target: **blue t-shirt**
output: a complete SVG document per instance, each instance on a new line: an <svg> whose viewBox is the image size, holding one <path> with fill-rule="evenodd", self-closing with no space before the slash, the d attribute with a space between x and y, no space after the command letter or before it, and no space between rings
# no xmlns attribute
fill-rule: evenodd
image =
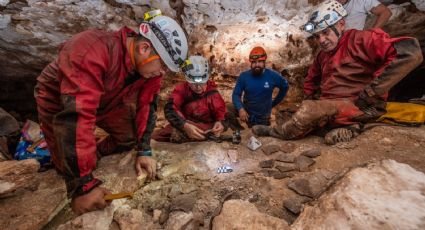
<svg viewBox="0 0 425 230"><path fill-rule="evenodd" d="M263 74L260 76L253 76L251 69L240 74L232 94L232 101L238 112L242 107L246 110L250 117L269 117L271 113L271 109L282 101L286 94L289 86L288 85L287 80L278 73L270 69L265 68ZM275 99L272 99L273 88L278 88L279 92ZM243 92L243 103L241 100Z"/></svg>

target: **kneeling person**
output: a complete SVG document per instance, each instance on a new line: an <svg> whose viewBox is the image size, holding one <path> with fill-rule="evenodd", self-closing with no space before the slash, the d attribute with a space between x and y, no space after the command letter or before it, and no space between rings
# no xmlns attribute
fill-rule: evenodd
<svg viewBox="0 0 425 230"><path fill-rule="evenodd" d="M225 118L226 109L224 100L217 90L217 86L212 80L208 80L209 76L208 63L204 57L200 56L191 56L187 62L187 66L183 68L185 74L186 82L177 85L169 97L164 109L165 116L169 123L167 126L153 134L153 139L160 141L169 141L179 143L183 142L205 140L210 134L218 138L224 129L222 122Z"/></svg>

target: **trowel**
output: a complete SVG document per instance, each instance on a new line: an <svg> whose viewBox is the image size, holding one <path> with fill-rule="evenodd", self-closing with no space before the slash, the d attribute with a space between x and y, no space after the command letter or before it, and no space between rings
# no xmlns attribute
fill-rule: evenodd
<svg viewBox="0 0 425 230"><path fill-rule="evenodd" d="M132 199L133 198L133 194L135 193L131 192L121 192L123 193L109 194L104 196L104 200L109 201L111 201L117 199L128 198Z"/></svg>

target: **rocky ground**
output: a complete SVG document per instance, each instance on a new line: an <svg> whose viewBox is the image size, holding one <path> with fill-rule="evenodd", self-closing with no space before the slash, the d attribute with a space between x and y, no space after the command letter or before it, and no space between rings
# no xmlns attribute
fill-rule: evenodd
<svg viewBox="0 0 425 230"><path fill-rule="evenodd" d="M115 192L135 191L133 199L115 200L107 210L89 213L76 218L66 204L64 184L53 170L37 173L38 166L31 161L12 162L8 161L0 162L0 211L0 225L2 229L209 229L286 229L290 225L296 229L313 229L315 220L319 226L359 226L386 229L419 229L424 226L425 200L425 150L425 127L416 128L381 126L367 131L351 142L333 146L323 145L323 138L314 135L298 141L284 141L268 137L258 138L264 146L253 152L245 146L252 135L249 130L242 131L242 144L206 142L178 144L153 142L153 149L161 167L158 180L146 183L143 176L137 179L133 167L133 153L124 153L103 157L95 173L100 178L105 181L104 186ZM229 164L234 170L229 173L217 173L217 168ZM391 197L395 198L388 208L384 205ZM10 189L10 184L16 184L16 189ZM381 162L384 158L395 160ZM348 216L352 217L351 222L346 220ZM9 191L3 189L9 184ZM361 215L351 210L357 210ZM233 156L236 151L237 159Z"/></svg>

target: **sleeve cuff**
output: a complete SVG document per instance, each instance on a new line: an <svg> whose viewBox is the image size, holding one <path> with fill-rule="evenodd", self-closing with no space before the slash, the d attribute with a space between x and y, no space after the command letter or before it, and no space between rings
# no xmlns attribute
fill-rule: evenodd
<svg viewBox="0 0 425 230"><path fill-rule="evenodd" d="M137 151L137 156L152 156L152 150L148 149L150 150L145 150Z"/></svg>
<svg viewBox="0 0 425 230"><path fill-rule="evenodd" d="M68 197L71 198L72 196L72 198L87 194L88 193L96 187L102 184L102 181L98 179L93 177L92 174L90 174L86 176L81 178L76 178L70 179L65 178L66 185Z"/></svg>

